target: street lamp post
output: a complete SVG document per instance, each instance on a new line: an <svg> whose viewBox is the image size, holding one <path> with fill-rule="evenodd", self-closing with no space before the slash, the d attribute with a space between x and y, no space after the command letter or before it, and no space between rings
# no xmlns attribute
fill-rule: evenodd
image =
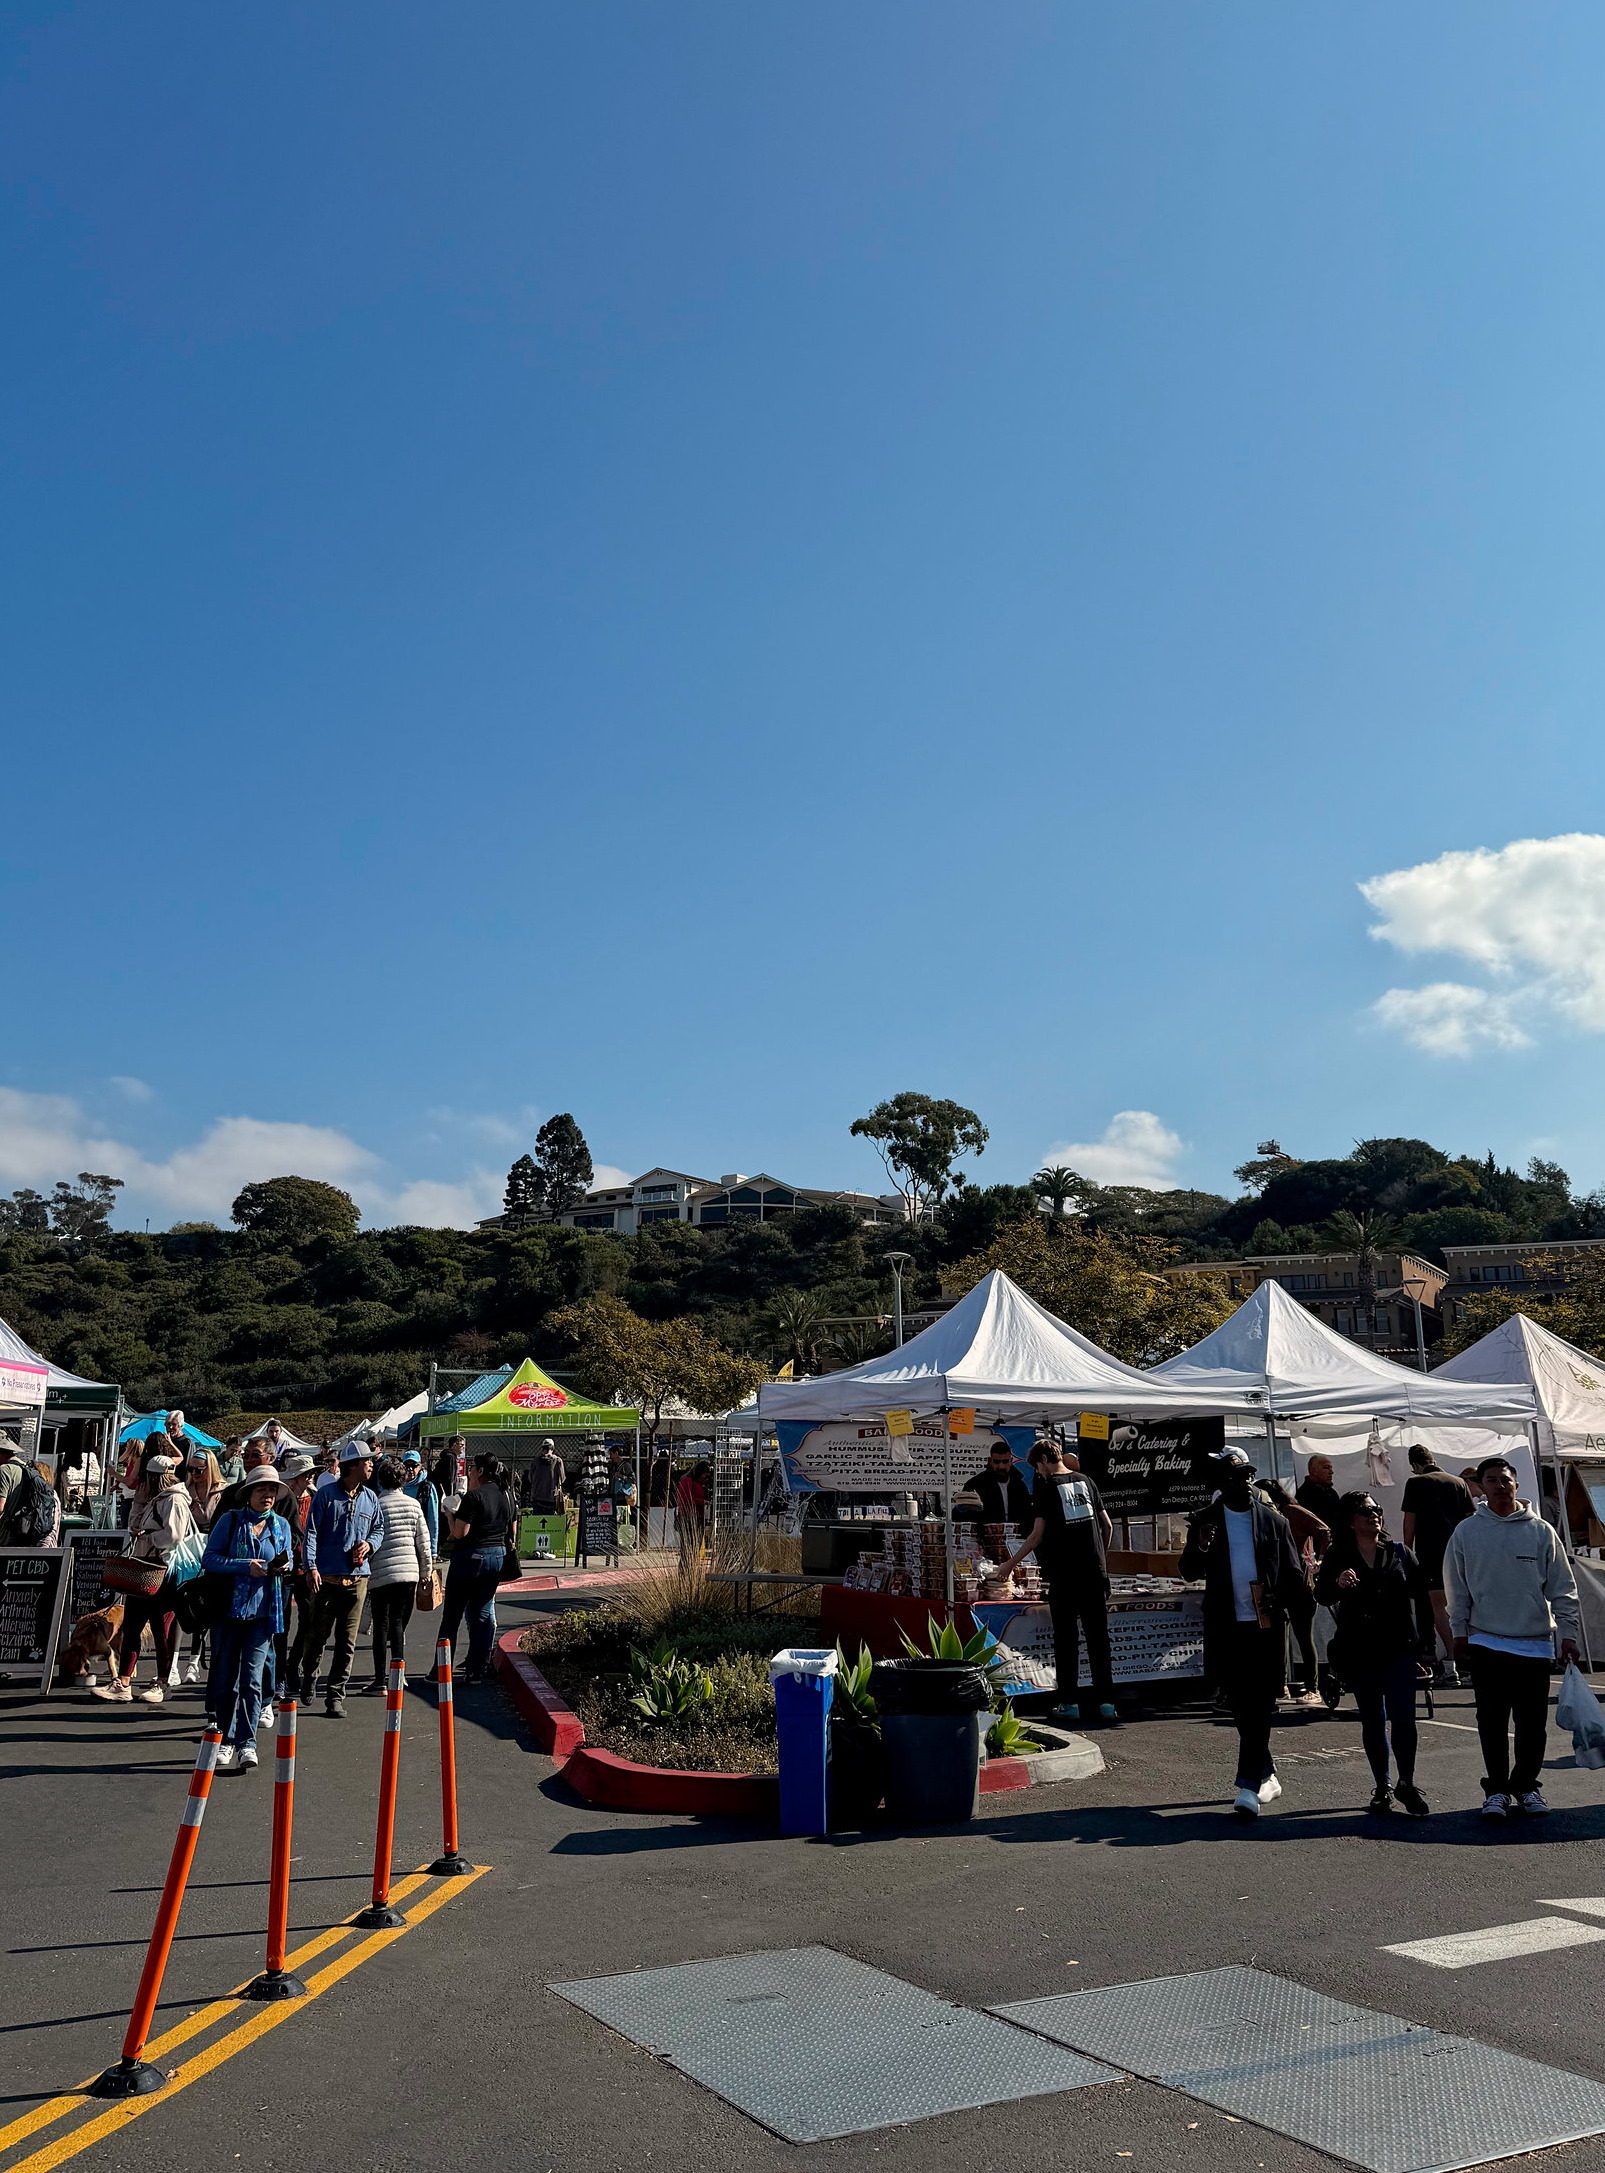
<svg viewBox="0 0 1605 2173"><path fill-rule="evenodd" d="M902 1348L904 1340L903 1270L912 1263L913 1256L903 1252L892 1252L885 1255L886 1262L892 1272L894 1283L895 1347Z"/></svg>
<svg viewBox="0 0 1605 2173"><path fill-rule="evenodd" d="M1428 1288L1427 1280L1422 1277L1401 1276L1401 1288L1413 1305L1418 1362L1420 1370L1424 1373L1428 1371L1424 1331L1422 1302Z"/></svg>

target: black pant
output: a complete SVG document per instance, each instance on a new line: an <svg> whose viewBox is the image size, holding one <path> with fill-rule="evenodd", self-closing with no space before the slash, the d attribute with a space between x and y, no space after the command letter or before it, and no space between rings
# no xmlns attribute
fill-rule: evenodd
<svg viewBox="0 0 1605 2173"><path fill-rule="evenodd" d="M124 1611L118 1642L118 1673L131 1679L137 1672L141 1632L148 1625L153 1639L157 1684L165 1685L176 1647L175 1588L169 1576L154 1594L128 1593L123 1594Z"/></svg>
<svg viewBox="0 0 1605 2173"><path fill-rule="evenodd" d="M1219 1687L1230 1708L1239 1736L1236 1787L1256 1789L1275 1771L1270 1752L1270 1736L1285 1655L1285 1630L1281 1626L1261 1629L1256 1622L1232 1624L1219 1655Z"/></svg>
<svg viewBox="0 0 1605 2173"><path fill-rule="evenodd" d="M394 1582L369 1588L369 1609L374 1681L384 1681L386 1658L404 1661L406 1628L415 1606L417 1585L411 1582Z"/></svg>
<svg viewBox="0 0 1605 2173"><path fill-rule="evenodd" d="M343 1693L349 1676L366 1590L366 1579L360 1579L347 1586L323 1582L315 1595L301 1652L303 1702L309 1698L324 1647L333 1633L333 1654L325 1689L330 1696Z"/></svg>
<svg viewBox="0 0 1605 2173"><path fill-rule="evenodd" d="M1479 1736L1486 1770L1483 1783L1486 1793L1524 1795L1539 1788L1546 1734L1551 1665L1547 1660L1498 1652L1473 1642L1468 1649ZM1514 1726L1514 1758L1512 1762L1510 1738Z"/></svg>
<svg viewBox="0 0 1605 2173"><path fill-rule="evenodd" d="M1373 1668L1352 1670L1345 1680L1354 1693L1361 1721L1363 1746L1378 1788L1389 1785L1389 1739L1400 1783L1413 1783L1418 1743L1416 1717L1416 1662L1406 1655Z"/></svg>
<svg viewBox="0 0 1605 2173"><path fill-rule="evenodd" d="M1105 1585L1097 1573L1060 1573L1045 1577L1055 1645L1055 1659L1060 1702L1070 1705L1078 1702L1080 1637L1085 1637L1094 1704L1113 1703L1112 1670Z"/></svg>

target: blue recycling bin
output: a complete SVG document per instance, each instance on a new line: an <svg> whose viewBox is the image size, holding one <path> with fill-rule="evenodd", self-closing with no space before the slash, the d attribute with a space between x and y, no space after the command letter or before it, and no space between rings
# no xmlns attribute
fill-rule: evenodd
<svg viewBox="0 0 1605 2173"><path fill-rule="evenodd" d="M837 1655L833 1649L795 1648L773 1654L770 1665L777 1726L781 1831L788 1835L823 1835L828 1829L828 1793L829 1720Z"/></svg>

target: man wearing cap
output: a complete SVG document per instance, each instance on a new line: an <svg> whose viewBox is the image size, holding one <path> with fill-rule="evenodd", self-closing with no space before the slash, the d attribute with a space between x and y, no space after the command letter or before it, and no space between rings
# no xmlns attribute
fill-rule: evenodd
<svg viewBox="0 0 1605 2173"><path fill-rule="evenodd" d="M1221 1478L1218 1498L1192 1518L1179 1572L1185 1581L1202 1581L1206 1671L1229 1704L1240 1737L1233 1811L1244 1820L1258 1817L1261 1807L1282 1794L1269 1747L1277 1696L1284 1679L1288 1619L1307 1591L1302 1564L1287 1521L1251 1484L1252 1462L1241 1450L1228 1447L1211 1458Z"/></svg>
<svg viewBox="0 0 1605 2173"><path fill-rule="evenodd" d="M384 1538L385 1519L377 1496L368 1484L373 1464L364 1445L350 1442L340 1451L337 1482L315 1492L306 1527L307 1579L313 1595L311 1626L302 1651L300 1692L302 1703L311 1703L319 1659L332 1632L335 1647L326 1686L326 1716L345 1718L345 1693L356 1644L372 1553Z"/></svg>
<svg viewBox="0 0 1605 2173"><path fill-rule="evenodd" d="M438 1555L439 1498L433 1485L424 1473L420 1452L409 1448L400 1459L404 1476L401 1492L418 1503L424 1517L432 1557Z"/></svg>

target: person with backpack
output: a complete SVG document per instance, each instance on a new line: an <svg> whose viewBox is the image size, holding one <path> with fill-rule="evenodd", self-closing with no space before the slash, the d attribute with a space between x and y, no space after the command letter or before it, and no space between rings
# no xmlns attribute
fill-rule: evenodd
<svg viewBox="0 0 1605 2173"><path fill-rule="evenodd" d="M432 1576L433 1555L423 1510L403 1489L403 1466L387 1458L376 1470L377 1492L384 1515L384 1535L371 1558L368 1595L372 1653L372 1675L362 1694L377 1695L385 1692L387 1661L405 1660L405 1634L422 1584Z"/></svg>
<svg viewBox="0 0 1605 2173"><path fill-rule="evenodd" d="M38 1466L22 1461L16 1445L9 1436L0 1435L0 1548L29 1548L49 1546L59 1522L59 1505L49 1479Z"/></svg>
<svg viewBox="0 0 1605 2173"><path fill-rule="evenodd" d="M175 1549L197 1537L199 1529L177 1459L158 1450L146 1467L155 1489L130 1527L128 1554L137 1559L161 1561L168 1571L154 1593L125 1592L115 1674L107 1685L92 1687L92 1695L107 1702L131 1702L134 1698L142 1631L151 1630L156 1670L153 1684L136 1694L140 1703L162 1704L176 1649L175 1611L176 1588L170 1562Z"/></svg>
<svg viewBox="0 0 1605 2173"><path fill-rule="evenodd" d="M290 1526L274 1509L284 1483L273 1466L260 1466L247 1474L247 1507L225 1512L214 1521L201 1565L221 1597L221 1610L212 1630L212 1667L205 1703L224 1739L215 1768L220 1772L249 1770L259 1763L255 1742L265 1688L265 1662L284 1623L284 1584L293 1567L294 1553Z"/></svg>

